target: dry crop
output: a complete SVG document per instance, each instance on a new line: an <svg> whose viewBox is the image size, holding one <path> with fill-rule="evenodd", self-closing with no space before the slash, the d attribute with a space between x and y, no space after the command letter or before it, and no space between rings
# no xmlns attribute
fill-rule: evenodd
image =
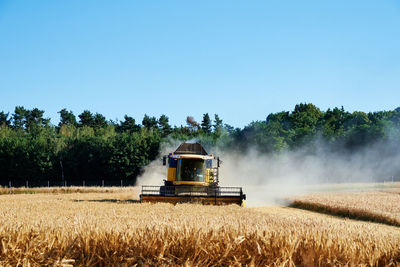
<svg viewBox="0 0 400 267"><path fill-rule="evenodd" d="M372 182L368 183L338 183L316 184L306 184L301 187L301 191L306 192L346 192L362 192L381 191L400 192L400 182Z"/></svg>
<svg viewBox="0 0 400 267"><path fill-rule="evenodd" d="M355 265L379 266L394 265L400 262L400 229L395 227L336 218L307 211L276 207L252 208L241 208L237 206L207 206L184 204L175 206L168 204L139 204L131 201L132 195L127 193L73 193L69 194L6 195L0 196L0 266L20 266L65 265L83 266L136 265L180 265L195 266L212 265L216 266L227 265L283 265L287 266L300 265L306 266L315 265L326 266Z"/></svg>
<svg viewBox="0 0 400 267"><path fill-rule="evenodd" d="M350 218L379 222L397 226L400 226L400 194L395 192L347 192L345 193L319 193L296 197L292 202L292 206L305 209L328 213L334 215L338 215Z"/></svg>
<svg viewBox="0 0 400 267"><path fill-rule="evenodd" d="M68 193L114 193L129 192L136 191L137 187L104 187L96 186L92 187L74 186L69 186L67 187L31 187L33 188L25 187L0 187L0 195L7 194L28 194L47 193L51 194Z"/></svg>

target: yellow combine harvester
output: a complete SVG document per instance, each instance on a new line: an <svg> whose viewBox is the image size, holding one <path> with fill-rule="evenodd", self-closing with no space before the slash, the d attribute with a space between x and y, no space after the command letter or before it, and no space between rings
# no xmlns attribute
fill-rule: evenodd
<svg viewBox="0 0 400 267"><path fill-rule="evenodd" d="M207 153L200 143L183 143L177 148L175 152L163 157L163 165L168 165L168 175L163 186L142 186L142 191L140 197L140 202L149 202L153 203L160 202L176 203L187 202L195 202L205 204L217 205L236 204L243 206L246 196L243 192L241 187L221 187L218 185L219 181L219 175L220 159ZM212 164L215 159L216 163Z"/></svg>

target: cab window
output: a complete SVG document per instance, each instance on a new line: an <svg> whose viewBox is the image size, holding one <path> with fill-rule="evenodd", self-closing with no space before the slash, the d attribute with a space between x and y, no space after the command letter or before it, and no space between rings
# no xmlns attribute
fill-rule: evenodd
<svg viewBox="0 0 400 267"><path fill-rule="evenodd" d="M181 159L180 166L179 180L183 181L187 181L204 182L205 175L205 165L204 160L200 159Z"/></svg>

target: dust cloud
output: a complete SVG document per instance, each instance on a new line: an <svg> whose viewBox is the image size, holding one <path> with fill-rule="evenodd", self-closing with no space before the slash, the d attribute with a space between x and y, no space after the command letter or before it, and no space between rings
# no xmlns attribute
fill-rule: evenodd
<svg viewBox="0 0 400 267"><path fill-rule="evenodd" d="M220 169L220 186L241 186L247 197L247 206L276 205L284 205L287 197L323 190L321 191L331 190L332 184L345 183L366 183L398 180L400 156L397 149L394 149L395 145L387 142L378 143L354 152L335 150L334 152L325 142L315 141L306 147L279 153L262 153L253 147L244 152L236 152L220 150L215 152L211 147L206 152L219 156L222 161ZM138 179L138 185L162 185L167 173L167 168L162 165L161 156L174 151L182 141L170 141L162 146L160 157L145 167L144 172ZM310 145L314 148L311 154ZM346 190L352 190L351 186Z"/></svg>
<svg viewBox="0 0 400 267"><path fill-rule="evenodd" d="M175 151L182 141L169 139L167 141L161 144L160 152L158 157L148 165L144 167L143 173L137 178L136 186L140 187L143 185L158 185L160 186L164 184L163 180L167 178L167 167L163 165L162 158L163 156Z"/></svg>
<svg viewBox="0 0 400 267"><path fill-rule="evenodd" d="M304 194L312 192L338 190L333 185L338 184L349 183L345 190L356 191L361 189L356 187L352 188L351 183L360 183L387 182L399 179L400 168L398 164L400 160L400 153L388 142L375 144L357 151L358 152L333 151L329 146L322 142L315 142L311 145L316 148L313 153L309 153L309 147L275 154L260 153L255 149L250 149L244 154L220 152L223 163L220 169L220 186L242 186L247 196L247 205L256 206L270 204L285 204L285 199L291 196Z"/></svg>

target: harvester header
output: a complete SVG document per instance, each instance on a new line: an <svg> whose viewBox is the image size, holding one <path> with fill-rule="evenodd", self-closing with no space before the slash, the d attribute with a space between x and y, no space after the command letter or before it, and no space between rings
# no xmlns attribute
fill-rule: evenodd
<svg viewBox="0 0 400 267"><path fill-rule="evenodd" d="M163 165L168 165L167 177L164 181L164 186L142 186L142 192L140 196L141 202L166 202L170 203L193 202L216 205L233 204L244 205L244 201L246 196L243 192L241 187L219 187L219 175L220 159L211 154L208 154L202 145L198 143L183 143L172 153L163 157Z"/></svg>

